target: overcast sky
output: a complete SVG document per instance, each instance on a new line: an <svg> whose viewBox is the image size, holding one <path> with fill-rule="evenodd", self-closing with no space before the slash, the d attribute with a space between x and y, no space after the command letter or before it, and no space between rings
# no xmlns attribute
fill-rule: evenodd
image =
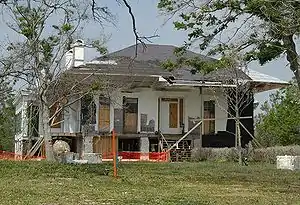
<svg viewBox="0 0 300 205"><path fill-rule="evenodd" d="M158 0L131 0L132 9L135 15L137 28L140 34L146 36L156 34L160 37L152 39L152 42L156 44L166 44L178 46L182 45L187 35L183 32L174 30L172 21L165 22L167 18L159 14L157 7ZM126 7L118 5L115 0L102 0L102 2L108 6L116 15L116 26L110 25L105 25L103 29L98 26L90 25L83 31L82 36L83 39L88 38L94 39L99 38L104 34L110 37L106 44L110 52L124 48L135 43L135 38L132 31L132 22ZM287 61L283 58L277 60L264 66L261 66L256 63L251 63L250 68L263 73L285 80L291 80L292 76L292 72L289 70ZM13 41L16 38L3 22L3 18L0 22L0 28L1 34L0 39L0 43L9 40ZM256 96L256 100L262 102L267 98L269 93L263 93ZM90 60L98 55L91 51L87 56Z"/></svg>

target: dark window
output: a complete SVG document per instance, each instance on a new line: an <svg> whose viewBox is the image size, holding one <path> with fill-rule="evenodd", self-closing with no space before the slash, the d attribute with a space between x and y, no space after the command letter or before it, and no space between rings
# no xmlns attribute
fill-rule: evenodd
<svg viewBox="0 0 300 205"><path fill-rule="evenodd" d="M15 128L16 128L15 132L16 130L16 134L20 133L22 128L22 112L18 112L20 113L16 114L15 118L16 122L15 120L16 126Z"/></svg>
<svg viewBox="0 0 300 205"><path fill-rule="evenodd" d="M124 109L126 113L138 113L138 99L136 98L124 98Z"/></svg>
<svg viewBox="0 0 300 205"><path fill-rule="evenodd" d="M38 134L39 124L39 107L34 105L30 105L27 110L28 120L28 135L34 137L38 137L39 133Z"/></svg>
<svg viewBox="0 0 300 205"><path fill-rule="evenodd" d="M84 125L92 124L96 124L96 103L95 105L93 97L92 95L88 95L84 97L83 97L81 101L81 113L82 119L81 124Z"/></svg>
<svg viewBox="0 0 300 205"><path fill-rule="evenodd" d="M204 124L203 122L204 130L204 134L214 134L215 132L215 101L211 101L213 100L209 101L204 101Z"/></svg>

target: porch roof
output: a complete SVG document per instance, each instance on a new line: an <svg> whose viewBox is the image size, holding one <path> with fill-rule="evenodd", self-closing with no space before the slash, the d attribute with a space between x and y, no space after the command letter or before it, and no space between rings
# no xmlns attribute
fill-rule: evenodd
<svg viewBox="0 0 300 205"><path fill-rule="evenodd" d="M275 77L265 74L259 72L254 70L249 69L247 75L251 78L252 84L253 84L255 88L254 88L256 92L261 92L269 90L281 88L286 86L290 84L289 82L281 80Z"/></svg>

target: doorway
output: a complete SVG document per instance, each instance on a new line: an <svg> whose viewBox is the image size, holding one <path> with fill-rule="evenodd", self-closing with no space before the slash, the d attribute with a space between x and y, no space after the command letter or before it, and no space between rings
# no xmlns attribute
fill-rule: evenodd
<svg viewBox="0 0 300 205"><path fill-rule="evenodd" d="M123 132L125 133L129 133L134 134L132 133L137 133L138 115L138 98L128 98L124 97L123 100L123 107L124 119Z"/></svg>
<svg viewBox="0 0 300 205"><path fill-rule="evenodd" d="M182 132L183 111L183 99L173 98L161 98L160 107L160 129L162 133L169 134L181 134Z"/></svg>

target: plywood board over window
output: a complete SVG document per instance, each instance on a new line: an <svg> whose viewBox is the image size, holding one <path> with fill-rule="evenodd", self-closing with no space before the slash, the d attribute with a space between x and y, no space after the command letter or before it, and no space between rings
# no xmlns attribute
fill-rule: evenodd
<svg viewBox="0 0 300 205"><path fill-rule="evenodd" d="M104 97L100 96L99 101L99 106L98 121L98 125L100 132L109 132L110 130L110 104L109 99Z"/></svg>
<svg viewBox="0 0 300 205"><path fill-rule="evenodd" d="M178 103L169 103L169 128L178 128Z"/></svg>
<svg viewBox="0 0 300 205"><path fill-rule="evenodd" d="M124 120L124 124L123 129L124 127L124 133L137 133L137 129L138 113L138 99L136 98L124 98L123 100Z"/></svg>

